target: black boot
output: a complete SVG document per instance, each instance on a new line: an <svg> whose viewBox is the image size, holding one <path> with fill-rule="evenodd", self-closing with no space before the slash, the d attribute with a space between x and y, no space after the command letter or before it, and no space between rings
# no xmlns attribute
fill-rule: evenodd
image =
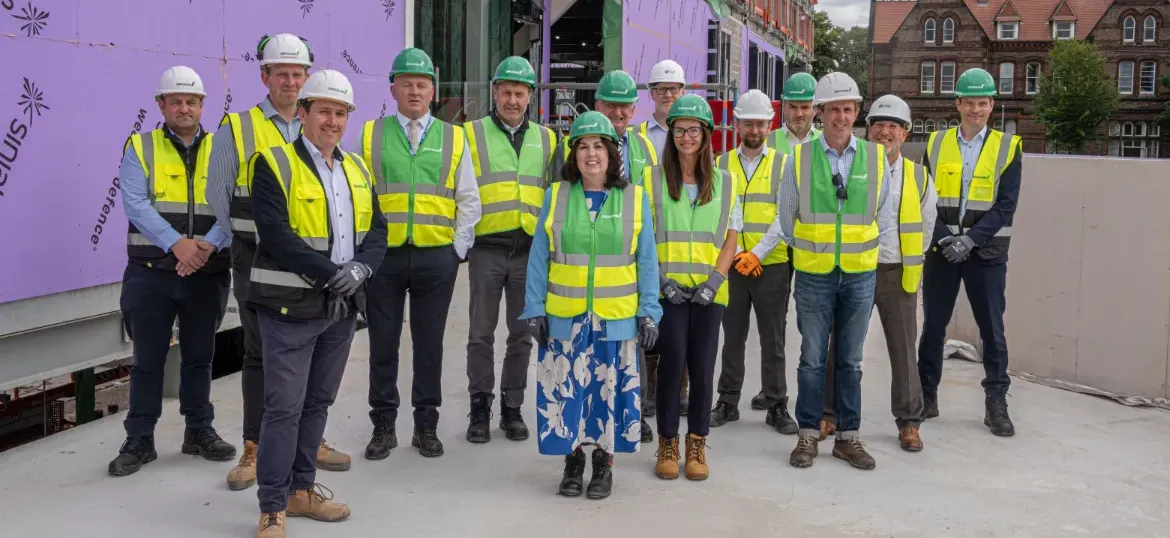
<svg viewBox="0 0 1170 538"><path fill-rule="evenodd" d="M768 410L765 421L767 425L771 426L779 433L790 435L798 432L798 425L788 412L786 406L788 399L784 398Z"/></svg>
<svg viewBox="0 0 1170 538"><path fill-rule="evenodd" d="M1009 416L1007 406L1005 394L988 394L985 399L985 405L986 411L984 423L988 426L993 434L997 436L1006 437L1013 436L1015 432L1013 424Z"/></svg>
<svg viewBox="0 0 1170 538"><path fill-rule="evenodd" d="M155 450L153 434L148 436L128 437L120 448L118 456L108 464L108 473L112 476L125 476L135 473L144 465L157 459L157 454Z"/></svg>
<svg viewBox="0 0 1170 538"><path fill-rule="evenodd" d="M594 449L592 457L593 470L591 480L588 486L586 496L591 499L604 499L610 495L612 487L612 469L613 459L612 455L600 449Z"/></svg>
<svg viewBox="0 0 1170 538"><path fill-rule="evenodd" d="M729 422L737 421L741 418L737 407L729 403L722 401L718 401L711 413L709 423L709 427L719 427Z"/></svg>
<svg viewBox="0 0 1170 538"><path fill-rule="evenodd" d="M651 427L644 418L641 421L641 443L652 443L654 440L654 433Z"/></svg>
<svg viewBox="0 0 1170 538"><path fill-rule="evenodd" d="M756 410L766 410L766 398L762 390L758 394L753 397L750 401L751 409Z"/></svg>
<svg viewBox="0 0 1170 538"><path fill-rule="evenodd" d="M201 456L205 459L212 461L227 461L235 458L236 448L220 438L214 428L206 427L204 428L186 429L181 450L182 454Z"/></svg>
<svg viewBox="0 0 1170 538"><path fill-rule="evenodd" d="M923 394L924 402L923 413L922 415L924 419L933 418L937 418L939 415L938 398L937 390L924 390Z"/></svg>
<svg viewBox="0 0 1170 538"><path fill-rule="evenodd" d="M470 422L466 433L466 437L469 442L476 443L486 443L491 440L490 427L491 412L490 407L492 396L488 393L481 392L472 396L469 416Z"/></svg>
<svg viewBox="0 0 1170 538"><path fill-rule="evenodd" d="M574 497L581 495L583 488L583 475L586 463L586 457L581 448L577 448L573 453L565 457L565 467L563 477L558 490L558 494L565 496Z"/></svg>
<svg viewBox="0 0 1170 538"><path fill-rule="evenodd" d="M443 446L437 435L437 430L433 425L426 427L415 427L414 434L412 440L412 446L419 449L419 454L425 457L438 457L444 454Z"/></svg>
<svg viewBox="0 0 1170 538"><path fill-rule="evenodd" d="M385 459L389 455L391 450L397 446L397 441L394 421L384 417L379 417L374 419L374 428L372 436L366 448L365 453L366 459L375 460Z"/></svg>

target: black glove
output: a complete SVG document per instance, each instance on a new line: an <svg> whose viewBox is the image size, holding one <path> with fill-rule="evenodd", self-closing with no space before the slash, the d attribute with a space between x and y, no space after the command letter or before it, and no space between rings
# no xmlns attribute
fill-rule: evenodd
<svg viewBox="0 0 1170 538"><path fill-rule="evenodd" d="M349 317L349 308L348 299L344 296L338 293L328 293L327 310L329 320L334 323L339 323Z"/></svg>
<svg viewBox="0 0 1170 538"><path fill-rule="evenodd" d="M691 297L690 292L681 287L679 283L672 279L668 279L660 275L660 288L664 297L671 303L676 305L685 303Z"/></svg>
<svg viewBox="0 0 1170 538"><path fill-rule="evenodd" d="M964 234L960 236L953 236L940 241L939 244L946 247L942 251L943 256L951 263L960 263L966 260L970 255L974 246L973 240Z"/></svg>
<svg viewBox="0 0 1170 538"><path fill-rule="evenodd" d="M351 261L340 266L339 270L335 274L327 283L327 287L333 290L338 294L345 296L352 295L359 287L372 273L369 267L359 262Z"/></svg>
<svg viewBox="0 0 1170 538"><path fill-rule="evenodd" d="M527 319L527 324L529 332L536 341L537 345L546 345L548 341L548 331L547 320L544 316Z"/></svg>
<svg viewBox="0 0 1170 538"><path fill-rule="evenodd" d="M711 304L715 297L719 287L724 282L726 277L717 271L712 271L705 282L698 287L691 301L701 306L705 306Z"/></svg>
<svg viewBox="0 0 1170 538"><path fill-rule="evenodd" d="M659 333L658 327L654 321L648 317L640 317L638 320L639 342L643 349L652 349L658 339Z"/></svg>

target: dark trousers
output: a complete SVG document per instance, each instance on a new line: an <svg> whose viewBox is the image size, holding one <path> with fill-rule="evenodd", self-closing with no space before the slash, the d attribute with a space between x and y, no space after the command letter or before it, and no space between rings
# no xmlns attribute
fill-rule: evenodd
<svg viewBox="0 0 1170 538"><path fill-rule="evenodd" d="M238 239L232 243L233 266L233 294L237 303L244 341L244 353L241 370L241 379L243 422L243 440L258 443L264 410L264 381L261 339L257 315L254 310L247 308L247 303L250 286L250 272L255 252L254 247L242 244Z"/></svg>
<svg viewBox="0 0 1170 538"><path fill-rule="evenodd" d="M515 408L522 406L527 382L527 374L533 343L525 322L519 319L524 307L528 252L486 247L473 247L468 254L470 294L469 304L470 318L467 348L467 364L468 390L470 394L482 393L493 394L496 379L494 357L495 331L498 324L501 297L506 294L506 323L508 331L500 385L501 398L504 406Z"/></svg>
<svg viewBox="0 0 1170 538"><path fill-rule="evenodd" d="M721 321L726 307L713 303L707 306L701 306L688 302L678 305L662 300L663 313L660 324L660 335L656 344L657 350L660 354L656 396L657 410L656 418L660 436L670 439L678 436L680 417L680 398L684 367L689 368L691 389L689 397L687 419L689 433L699 436L706 436L709 431L709 421L713 396L714 365L717 359Z"/></svg>
<svg viewBox="0 0 1170 538"><path fill-rule="evenodd" d="M400 400L398 387L399 347L403 324L406 296L410 294L410 325L412 338L414 375L411 394L415 427L437 427L442 392L441 381L443 342L449 308L457 275L458 261L453 246L422 248L408 245L389 249L378 273L368 284L369 336L371 346L369 396L370 416L375 423L380 417L392 423L396 421Z"/></svg>
<svg viewBox="0 0 1170 538"><path fill-rule="evenodd" d="M960 282L964 285L979 330L983 346L982 357L985 373L982 385L986 394L1002 394L1007 392L1011 381L1007 373L1008 356L1003 317L1006 307L1006 262L987 262L974 255L959 264L950 263L940 255L933 253L926 255L923 280L924 310L924 325L918 353L918 371L923 389L932 392L936 391L941 380L944 342L947 327L954 311Z"/></svg>
<svg viewBox="0 0 1170 538"><path fill-rule="evenodd" d="M733 270L728 277L729 301L722 323L724 338L722 350L722 366L718 384L719 400L735 406L739 404L745 373L745 354L752 310L756 313L761 353L761 384L767 407L771 407L787 398L784 348L787 310L789 301L791 266L787 263L763 266L763 273L758 277L746 277Z"/></svg>
<svg viewBox="0 0 1170 538"><path fill-rule="evenodd" d="M187 428L211 427L214 416L214 407L210 400L215 336L225 313L230 278L227 272L211 275L200 273L181 278L175 271L153 269L131 262L126 267L121 291L120 304L126 330L133 342L133 363L130 375L130 404L124 426L128 436L152 435L162 411L165 363L170 348L176 316L179 322L180 374L180 413L185 419Z"/></svg>
<svg viewBox="0 0 1170 538"><path fill-rule="evenodd" d="M898 429L908 426L919 427L922 421L923 397L917 369L917 293L906 293L902 286L902 264L881 264L877 270L875 296L875 303L882 325L891 367L891 411ZM824 416L833 422L835 403L834 377L836 354L836 335L835 330L829 343L828 359L825 366L825 391Z"/></svg>
<svg viewBox="0 0 1170 538"><path fill-rule="evenodd" d="M267 513L285 510L289 493L310 488L315 482L317 454L327 422L328 409L335 401L347 362L355 328L355 316L337 323L326 320L302 320L282 319L267 311L260 309L258 317L264 349L265 403L257 461L258 498L260 510Z"/></svg>

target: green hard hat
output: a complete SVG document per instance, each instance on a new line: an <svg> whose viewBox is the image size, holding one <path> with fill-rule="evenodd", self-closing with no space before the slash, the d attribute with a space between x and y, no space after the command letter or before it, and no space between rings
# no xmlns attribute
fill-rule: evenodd
<svg viewBox="0 0 1170 538"><path fill-rule="evenodd" d="M517 56L511 56L503 60L498 66L493 78L493 83L499 81L511 81L525 84L534 89L536 82L536 77L533 69L530 63L524 58Z"/></svg>
<svg viewBox="0 0 1170 538"><path fill-rule="evenodd" d="M993 97L997 95L994 78L986 70L979 68L972 68L962 73L958 79L955 88L954 95L959 98L966 97Z"/></svg>
<svg viewBox="0 0 1170 538"><path fill-rule="evenodd" d="M815 78L810 74L805 72L801 72L793 75L786 81L783 87L781 98L786 101L800 102L807 101L813 101L817 82Z"/></svg>
<svg viewBox="0 0 1170 538"><path fill-rule="evenodd" d="M573 145L580 137L587 136L599 136L610 139L614 144L618 143L616 132L609 118L597 111L588 111L578 116L574 121L571 127L569 137L569 143Z"/></svg>
<svg viewBox="0 0 1170 538"><path fill-rule="evenodd" d="M433 83L435 77L434 68L432 60L423 50L416 48L405 48L394 59L390 76L390 82L393 82L396 75L408 74L423 75L430 77Z"/></svg>
<svg viewBox="0 0 1170 538"><path fill-rule="evenodd" d="M621 70L615 70L606 73L601 79L596 94L596 98L601 101L625 104L632 104L638 101L637 85L632 76Z"/></svg>
<svg viewBox="0 0 1170 538"><path fill-rule="evenodd" d="M712 111L706 100L699 96L694 94L688 94L681 97L674 102L669 111L666 121L668 125L672 124L676 119L685 118L689 118L697 120L706 125L708 129L713 129Z"/></svg>

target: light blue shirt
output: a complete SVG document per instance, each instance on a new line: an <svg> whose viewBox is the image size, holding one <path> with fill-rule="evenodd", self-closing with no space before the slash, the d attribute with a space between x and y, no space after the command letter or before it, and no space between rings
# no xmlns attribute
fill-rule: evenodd
<svg viewBox="0 0 1170 538"><path fill-rule="evenodd" d="M639 237L636 257L639 305L634 318L606 322L604 340L611 341L631 340L637 337L637 317L648 317L658 324L662 315L662 308L658 301L659 289L658 262L649 197L643 194L642 227ZM551 202L551 189L546 192L529 255L526 284L525 307L518 319L527 319L543 316L547 317L550 338L567 341L572 338L572 319L548 315L545 310L545 300L547 295L549 264L549 239L545 229L545 223Z"/></svg>
<svg viewBox="0 0 1170 538"><path fill-rule="evenodd" d="M957 130L957 137L963 163L962 178L962 188L960 192L960 223L965 214L968 202L967 197L969 186L972 180L974 169L981 153L988 130L987 126L985 126L972 140L968 141L963 138L961 128Z"/></svg>
<svg viewBox="0 0 1170 538"><path fill-rule="evenodd" d="M130 145L124 155L119 172L119 181L121 186L124 211L128 219L151 243L165 251L169 251L178 240L185 237L175 230L158 212L151 203L146 176L134 147ZM229 231L225 230L218 220L203 239L212 244L220 251L230 243L231 235ZM163 126L173 136L171 128Z"/></svg>
<svg viewBox="0 0 1170 538"><path fill-rule="evenodd" d="M658 156L662 156L668 134L667 128L659 124L652 115L646 122L647 128L647 135L656 151Z"/></svg>

